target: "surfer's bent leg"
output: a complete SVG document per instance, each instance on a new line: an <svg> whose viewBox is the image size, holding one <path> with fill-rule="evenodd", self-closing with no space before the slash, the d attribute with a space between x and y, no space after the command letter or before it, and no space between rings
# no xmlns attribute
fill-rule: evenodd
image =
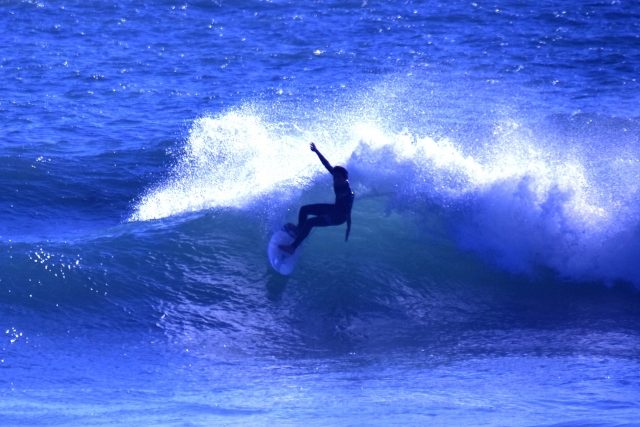
<svg viewBox="0 0 640 427"><path fill-rule="evenodd" d="M334 206L333 204L308 204L310 205L305 205L300 208L298 216L298 222L297 226L299 230L303 226L307 219L309 215L314 215L318 216L325 215L329 215L332 213Z"/></svg>
<svg viewBox="0 0 640 427"><path fill-rule="evenodd" d="M305 221L302 227L298 227L297 234L295 241L291 245L295 250L309 234L313 227L322 227L332 225L332 224L328 216L324 215L322 216L316 216Z"/></svg>
<svg viewBox="0 0 640 427"><path fill-rule="evenodd" d="M292 244L294 251L308 235L313 227L324 226L331 225L331 215L334 209L334 204L312 204L310 205L305 205L300 208L298 220L297 233L296 239ZM308 219L309 215L315 215L315 217Z"/></svg>

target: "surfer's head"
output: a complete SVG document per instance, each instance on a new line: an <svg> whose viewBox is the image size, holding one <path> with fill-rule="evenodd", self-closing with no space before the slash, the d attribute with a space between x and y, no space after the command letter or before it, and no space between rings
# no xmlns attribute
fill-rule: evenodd
<svg viewBox="0 0 640 427"><path fill-rule="evenodd" d="M333 168L333 173L334 177L344 181L348 180L348 173L347 169L341 166L336 166L334 167Z"/></svg>

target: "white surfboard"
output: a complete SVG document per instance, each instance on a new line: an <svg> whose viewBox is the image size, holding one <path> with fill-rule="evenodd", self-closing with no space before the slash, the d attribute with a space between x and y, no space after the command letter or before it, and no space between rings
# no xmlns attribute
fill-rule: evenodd
<svg viewBox="0 0 640 427"><path fill-rule="evenodd" d="M294 241L295 237L291 234L284 227L276 231L270 239L267 252L272 267L279 273L283 275L289 275L294 269L300 255L301 249L299 246L294 253L290 254L280 249L278 245L286 245L290 244Z"/></svg>

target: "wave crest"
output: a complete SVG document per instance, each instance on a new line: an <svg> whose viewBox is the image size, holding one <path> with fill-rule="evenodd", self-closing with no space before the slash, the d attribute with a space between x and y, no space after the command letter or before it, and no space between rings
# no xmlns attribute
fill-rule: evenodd
<svg viewBox="0 0 640 427"><path fill-rule="evenodd" d="M308 187L323 170L308 148L309 141L316 141L331 160L349 166L354 187L361 196L388 196L390 209L418 211L439 210L452 239L461 250L477 252L494 264L518 273L530 273L541 267L550 268L567 277L582 280L626 280L636 283L640 272L634 261L640 252L638 244L638 186L631 178L640 174L640 159L632 150L623 159L603 141L600 150L574 144L563 146L514 120L503 120L493 124L489 140L474 144L448 138L419 135L406 129L395 131L388 119L361 111L336 115L316 121L307 128L266 119L256 108L247 107L194 121L183 151L166 182L144 194L130 220L148 220L211 208L247 208L261 199L286 204Z"/></svg>

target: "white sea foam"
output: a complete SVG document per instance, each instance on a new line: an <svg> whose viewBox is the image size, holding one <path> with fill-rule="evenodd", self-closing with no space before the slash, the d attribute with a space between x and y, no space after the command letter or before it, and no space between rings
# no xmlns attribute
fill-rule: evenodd
<svg viewBox="0 0 640 427"><path fill-rule="evenodd" d="M143 196L130 220L157 219L183 213L218 207L232 207L241 208L256 199L277 189L283 191L305 185L311 177L308 168L311 159L301 153L308 149L300 143L302 137L280 133L276 125L264 122L259 116L245 109L231 111L217 117L203 117L194 122L181 155L166 181Z"/></svg>

